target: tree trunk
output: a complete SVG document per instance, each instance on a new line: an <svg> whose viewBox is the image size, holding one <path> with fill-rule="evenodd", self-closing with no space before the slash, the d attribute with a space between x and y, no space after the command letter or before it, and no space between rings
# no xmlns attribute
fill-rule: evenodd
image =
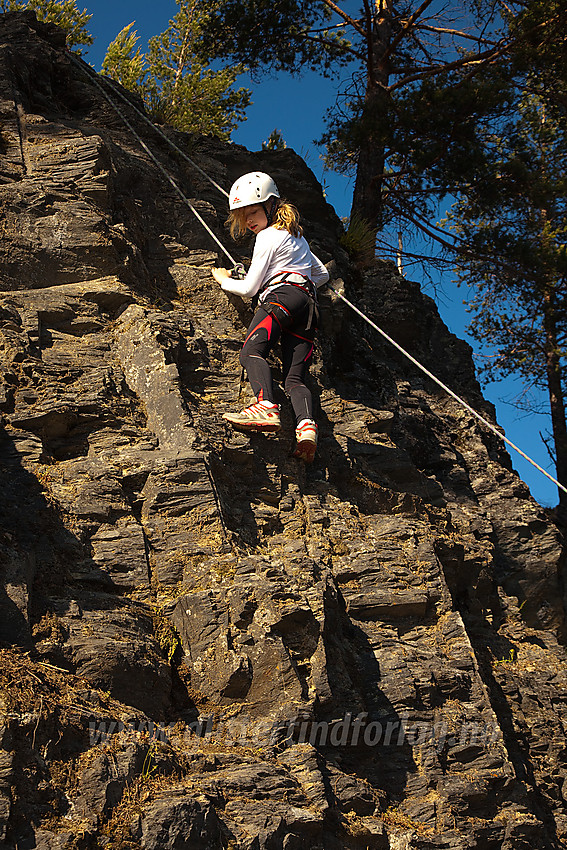
<svg viewBox="0 0 567 850"><path fill-rule="evenodd" d="M556 469L557 479L563 486L567 487L567 428L565 414L565 403L562 384L562 369L558 350L554 292L552 287L547 287L544 296L544 322L546 371L551 413L552 427L556 457ZM559 488L559 507L558 514L562 523L567 524L567 494Z"/></svg>
<svg viewBox="0 0 567 850"><path fill-rule="evenodd" d="M375 142L374 135L371 131L361 146L358 157L354 192L351 213L351 217L356 217L366 220L376 231L380 228L382 221L382 189L385 160L384 147ZM378 91L374 88L366 93L363 114L363 124L366 123L364 119L368 117L370 121L376 121L376 116L385 113L385 97L383 92Z"/></svg>
<svg viewBox="0 0 567 850"><path fill-rule="evenodd" d="M391 21L393 0L376 0L374 7L374 14L368 17L366 28L367 51L366 88L361 122L363 130L360 137L364 140L359 151L351 215L365 220L377 231L381 225L383 176L385 163L385 150L374 129L380 120L385 121L388 115L389 96L384 87L388 85L390 73L387 52L390 44L392 28Z"/></svg>

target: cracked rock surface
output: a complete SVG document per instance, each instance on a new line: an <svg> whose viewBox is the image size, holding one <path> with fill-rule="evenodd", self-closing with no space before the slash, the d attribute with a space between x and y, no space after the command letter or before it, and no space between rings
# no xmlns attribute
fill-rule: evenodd
<svg viewBox="0 0 567 850"><path fill-rule="evenodd" d="M0 15L0 378L0 845L11 850L129 850L364 850L551 850L566 846L567 818L565 609L562 534L514 471L503 444L331 295L322 295L322 322L311 380L319 400L320 448L310 468L292 457L294 421L282 391L282 432L276 436L238 434L221 417L251 400L237 360L250 305L219 290L209 271L219 261L214 244L90 79L65 51L62 33L25 12ZM211 137L192 137L164 128L164 133L225 188L246 170L265 169L302 212L307 239L359 307L484 416L495 418L476 381L469 347L445 328L432 301L386 262L359 272L339 244L341 225L308 167L292 150L254 153ZM252 245L231 243L225 228L226 199L119 100L130 121L231 253L246 260Z"/></svg>

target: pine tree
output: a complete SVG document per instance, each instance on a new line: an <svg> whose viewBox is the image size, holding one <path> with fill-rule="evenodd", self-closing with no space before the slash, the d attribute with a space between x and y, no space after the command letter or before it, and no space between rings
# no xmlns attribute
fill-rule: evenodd
<svg viewBox="0 0 567 850"><path fill-rule="evenodd" d="M142 93L144 79L147 73L147 64L145 58L137 46L139 39L136 30L131 31L134 21L122 29L118 35L111 43L108 48L102 64L102 73L117 81L128 90Z"/></svg>
<svg viewBox="0 0 567 850"><path fill-rule="evenodd" d="M65 31L67 36L67 47L75 48L75 52L79 54L83 52L80 48L91 45L94 39L88 31L87 27L92 16L85 8L81 13L76 5L76 0L0 0L0 12L17 11L29 8L35 12L38 20L54 23Z"/></svg>
<svg viewBox="0 0 567 850"><path fill-rule="evenodd" d="M500 128L500 133L486 138L484 168L455 205L449 219L464 246L458 257L458 278L473 289L471 333L483 346L489 358L482 371L490 379L513 374L521 376L525 384L545 390L549 398L557 477L560 483L567 487L567 431L565 415L565 393L567 389L567 177L564 170L567 153L567 121L551 116L546 104L547 92L534 77L527 79L527 89L519 103L516 119ZM567 519L567 495L559 491L563 519Z"/></svg>
<svg viewBox="0 0 567 850"><path fill-rule="evenodd" d="M201 0L177 0L180 9L163 33L150 39L147 52L144 56L136 46L139 40L132 23L123 29L109 47L101 70L128 88L140 94L154 120L170 123L178 129L192 133L215 134L227 140L237 125L245 119L245 110L250 101L250 92L245 87L234 89L235 81L245 68L239 64L213 71L196 53L196 45L200 38L201 30L215 4L210 2L206 4Z"/></svg>
<svg viewBox="0 0 567 850"><path fill-rule="evenodd" d="M302 72L315 69L332 78L348 72L350 82L339 91L337 106L328 113L328 130L320 141L327 145L327 165L355 177L351 217L364 219L376 229L385 226L390 218L426 223L438 198L455 189L455 182L466 178L478 154L475 124L506 110L510 68L509 51L516 37L540 39L554 33L563 36L567 10L512 33L509 25L535 0L512 0L504 5L487 0L463 3L434 4L431 0L364 0L360 13L342 0L223 0L211 16L203 31L203 49L208 56L229 55L254 70Z"/></svg>
<svg viewBox="0 0 567 850"><path fill-rule="evenodd" d="M275 127L266 141L262 142L262 150L282 150L286 149L287 145L280 130Z"/></svg>

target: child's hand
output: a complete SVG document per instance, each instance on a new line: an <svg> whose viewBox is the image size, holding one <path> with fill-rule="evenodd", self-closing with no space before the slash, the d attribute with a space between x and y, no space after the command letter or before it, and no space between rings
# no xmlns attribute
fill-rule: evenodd
<svg viewBox="0 0 567 850"><path fill-rule="evenodd" d="M211 268L212 275L217 283L221 284L227 279L231 277L230 271L224 268Z"/></svg>

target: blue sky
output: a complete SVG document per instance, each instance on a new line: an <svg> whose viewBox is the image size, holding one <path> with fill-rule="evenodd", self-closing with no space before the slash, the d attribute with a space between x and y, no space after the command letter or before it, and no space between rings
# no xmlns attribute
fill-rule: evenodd
<svg viewBox="0 0 567 850"><path fill-rule="evenodd" d="M326 170L320 157L322 151L312 142L323 133L325 110L334 103L335 90L334 83L311 73L299 80L281 74L276 78L265 78L260 84L244 79L241 84L252 89L252 104L247 113L248 119L233 134L233 140L252 151L261 149L261 145L275 128L280 130L288 146L294 148L307 162L325 188L327 198L341 218L349 213L352 188L346 178ZM92 16L88 29L96 40L84 57L98 71L108 46L122 28L133 21L140 39L139 46L144 51L148 38L162 32L178 9L175 0L123 0L117 3L110 0L90 0L85 6ZM496 407L499 424L504 428L507 437L553 475L554 469L538 433L550 430L548 416L529 415L519 410L511 401L522 390L518 382L507 380L485 387L484 394ZM436 293L431 288L423 287L436 300L443 320L456 335L469 341L479 355L478 346L466 334L467 315L462 302L467 293L453 284L450 275L442 279ZM511 449L513 466L528 484L534 497L542 504L549 506L557 503L557 487ZM410 277L420 279L415 269ZM78 0L77 5L81 10L84 4Z"/></svg>

